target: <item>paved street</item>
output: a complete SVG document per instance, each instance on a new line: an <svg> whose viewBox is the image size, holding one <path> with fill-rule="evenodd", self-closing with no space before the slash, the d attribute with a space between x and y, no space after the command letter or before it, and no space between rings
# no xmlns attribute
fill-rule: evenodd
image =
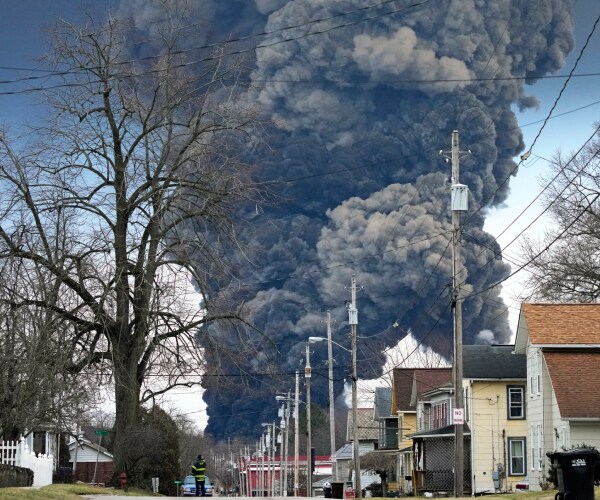
<svg viewBox="0 0 600 500"><path fill-rule="evenodd" d="M106 495L85 495L85 499L100 500L112 500L120 498L134 498L137 500L156 500L157 498L161 498L165 499L170 498L197 498L195 497L181 497L170 496L170 497L154 495L155 496L145 496L141 497ZM306 497L284 497L276 496L274 497L262 497L265 498L280 500L306 500ZM256 497L221 497L224 498L230 498L238 500L256 500ZM212 497L215 498L220 498L218 497Z"/></svg>

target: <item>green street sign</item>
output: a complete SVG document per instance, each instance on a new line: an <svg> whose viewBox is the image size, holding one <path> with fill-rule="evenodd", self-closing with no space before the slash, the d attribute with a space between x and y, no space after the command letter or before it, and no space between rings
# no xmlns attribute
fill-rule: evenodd
<svg viewBox="0 0 600 500"><path fill-rule="evenodd" d="M95 435L102 436L107 436L109 435L109 431L108 430L100 429L95 429Z"/></svg>

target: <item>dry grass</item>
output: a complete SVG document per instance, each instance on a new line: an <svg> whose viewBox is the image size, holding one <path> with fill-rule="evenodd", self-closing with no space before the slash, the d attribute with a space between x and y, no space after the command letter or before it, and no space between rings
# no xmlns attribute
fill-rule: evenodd
<svg viewBox="0 0 600 500"><path fill-rule="evenodd" d="M98 487L82 484L56 484L37 489L31 488L0 488L0 500L15 500L81 500L81 495L91 495L95 494L110 495L145 496L152 495L147 491L134 489L130 489L128 493L111 488Z"/></svg>

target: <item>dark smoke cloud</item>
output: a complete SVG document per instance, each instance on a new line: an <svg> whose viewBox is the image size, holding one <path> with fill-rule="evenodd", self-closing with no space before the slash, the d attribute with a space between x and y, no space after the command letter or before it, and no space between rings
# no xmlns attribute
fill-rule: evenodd
<svg viewBox="0 0 600 500"><path fill-rule="evenodd" d="M248 76L254 87L239 99L259 104L276 125L269 138L269 150L253 151L246 160L259 164L264 181L306 177L305 181L280 184L283 202L279 206L251 207L239 214L246 223L239 233L251 250L251 263L239 258L239 281L256 285L236 291L235 297L246 300L251 319L274 343L253 335L258 354L241 361L248 373L259 374L246 380L252 396L240 397L240 390L206 382L210 418L207 430L217 437L260 432L260 422L274 419L274 391L292 388L291 377L263 377L265 372L289 373L299 368L308 335L324 335L324 311L330 307L337 320L333 339L348 346L345 308L352 273L363 288L358 297L360 333L373 338L361 341L360 375L369 379L381 372L384 348L394 345L403 335L391 325L396 321L427 345L449 337L452 331L448 286L451 280L449 238L449 169L437 152L449 148L452 129L459 129L462 146L473 152L461 160L461 182L470 186L470 210L502 203L507 197L515 156L525 148L511 106L534 107L538 101L527 93L522 79L558 71L573 46L573 28L567 0L443 0L410 8L405 0L345 16L338 15L367 6L365 0L207 0L193 3L190 19L201 25L190 46L302 24L311 19L332 18L321 23L276 33L251 42L273 43L298 36L297 40L259 49ZM466 293L484 290L507 275L510 267L502 261L498 245L483 229L485 208L469 217L464 239L463 263L467 271ZM498 288L466 300L463 310L465 343L507 342L511 334ZM164 15L156 2L129 2L122 12L133 15L139 27ZM236 346L235 333L215 327L200 334L202 343L211 338L225 345ZM336 391L339 395L349 362L346 353L336 354ZM314 377L316 401L326 402L325 377ZM314 365L321 368L326 348L314 347ZM234 363L219 358L223 374L238 370ZM302 36L313 31L328 31L322 35Z"/></svg>

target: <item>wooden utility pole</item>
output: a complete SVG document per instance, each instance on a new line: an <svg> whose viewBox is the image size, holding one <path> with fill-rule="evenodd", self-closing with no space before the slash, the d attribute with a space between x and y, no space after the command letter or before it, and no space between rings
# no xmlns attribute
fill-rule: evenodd
<svg viewBox="0 0 600 500"><path fill-rule="evenodd" d="M326 322L327 328L328 350L328 375L329 381L330 429L330 444L331 456L332 458L336 451L335 436L335 414L334 401L335 403L334 395L333 372L332 341L331 322L332 324L331 314L328 309ZM333 480L336 481L335 473L333 473Z"/></svg>
<svg viewBox="0 0 600 500"><path fill-rule="evenodd" d="M355 494L358 499L362 499L361 477L360 454L357 408L358 404L357 399L357 331L358 317L356 303L356 276L352 274L351 283L351 304L349 310L349 323L351 327L351 342L352 364L352 405L353 427L353 445L355 484Z"/></svg>
<svg viewBox="0 0 600 500"><path fill-rule="evenodd" d="M295 455L294 460L295 461L294 468L294 496L297 497L299 496L299 401L300 376L298 371L296 371L295 376L295 398L294 409L295 431L294 451Z"/></svg>
<svg viewBox="0 0 600 500"><path fill-rule="evenodd" d="M451 191L453 260L452 265L453 276L452 285L452 301L454 332L454 362L453 366L454 400L453 420L455 427L454 487L454 497L462 497L464 493L464 407L462 383L463 375L462 346L462 305L461 288L463 272L461 272L460 259L461 238L460 227L460 218L461 212L467 211L468 195L467 187L459 183L459 163L460 155L458 130L453 130L452 135L452 143L451 156L452 168Z"/></svg>
<svg viewBox="0 0 600 500"><path fill-rule="evenodd" d="M312 440L311 421L311 394L310 387L311 377L310 354L309 344L306 344L306 364L305 368L306 390L307 392L306 399L307 437L307 494L307 498L312 496Z"/></svg>

